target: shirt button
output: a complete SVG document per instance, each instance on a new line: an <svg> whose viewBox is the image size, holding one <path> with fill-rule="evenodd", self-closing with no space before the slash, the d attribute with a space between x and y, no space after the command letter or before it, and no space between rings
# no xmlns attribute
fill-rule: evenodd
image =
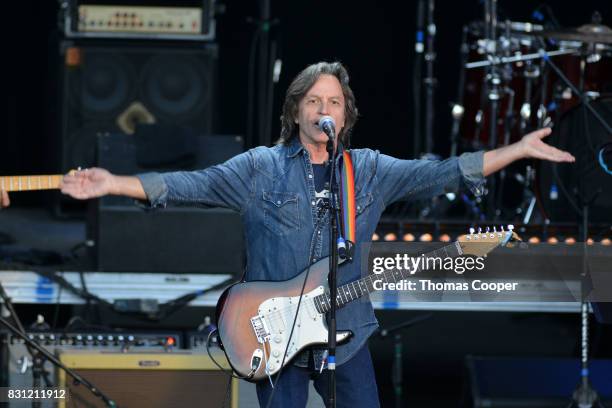
<svg viewBox="0 0 612 408"><path fill-rule="evenodd" d="M277 204L280 205L281 203L281 201L277 201Z"/></svg>
<svg viewBox="0 0 612 408"><path fill-rule="evenodd" d="M321 231L316 232L318 233L319 236L321 233Z"/></svg>
<svg viewBox="0 0 612 408"><path fill-rule="evenodd" d="M313 201L311 202L312 206L315 206L317 204L315 203L317 202Z"/></svg>
<svg viewBox="0 0 612 408"><path fill-rule="evenodd" d="M312 179L313 177L313 175L312 174L308 174L308 178Z"/></svg>
<svg viewBox="0 0 612 408"><path fill-rule="evenodd" d="M317 260L317 258L313 258L312 261L312 262L316 262Z"/></svg>
<svg viewBox="0 0 612 408"><path fill-rule="evenodd" d="M356 208L359 210L362 208L359 206Z"/></svg>

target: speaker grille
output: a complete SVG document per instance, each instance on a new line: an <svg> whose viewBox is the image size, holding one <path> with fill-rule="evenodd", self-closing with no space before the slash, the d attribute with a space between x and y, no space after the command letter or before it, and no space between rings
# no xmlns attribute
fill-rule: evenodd
<svg viewBox="0 0 612 408"><path fill-rule="evenodd" d="M63 115L61 134L60 164L62 172L79 166L88 167L95 165L95 139L98 134L123 132L130 133L134 123L127 126L119 119L127 114L132 122L146 119L148 123L173 124L191 128L196 134L207 135L213 131L214 94L217 57L217 48L215 44L180 46L161 45L157 43L141 44L123 44L111 43L101 44L64 42L61 47L65 62L63 72L64 91L62 107ZM139 106L139 115L128 115L135 103Z"/></svg>

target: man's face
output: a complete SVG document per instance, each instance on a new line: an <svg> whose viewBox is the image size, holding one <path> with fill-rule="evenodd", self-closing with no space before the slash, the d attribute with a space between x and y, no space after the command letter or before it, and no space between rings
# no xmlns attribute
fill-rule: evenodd
<svg viewBox="0 0 612 408"><path fill-rule="evenodd" d="M334 119L336 126L336 135L339 135L345 123L345 101L341 86L337 78L333 75L323 74L319 78L307 92L298 105L298 114L295 122L299 125L299 136L302 144L326 144L328 140L328 136L318 127L318 123L321 117L326 115L330 116Z"/></svg>

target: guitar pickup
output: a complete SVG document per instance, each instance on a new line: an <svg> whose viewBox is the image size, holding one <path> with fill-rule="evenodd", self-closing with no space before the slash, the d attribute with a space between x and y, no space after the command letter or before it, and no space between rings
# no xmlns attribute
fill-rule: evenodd
<svg viewBox="0 0 612 408"><path fill-rule="evenodd" d="M257 338L258 342L262 344L265 342L270 340L270 333L266 324L265 320L263 316L258 315L250 319L253 329Z"/></svg>

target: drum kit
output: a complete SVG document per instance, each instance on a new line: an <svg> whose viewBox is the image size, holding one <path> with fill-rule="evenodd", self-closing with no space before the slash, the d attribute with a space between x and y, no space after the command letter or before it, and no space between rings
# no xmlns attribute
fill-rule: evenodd
<svg viewBox="0 0 612 408"><path fill-rule="evenodd" d="M582 144L596 145L612 138L610 117L603 117L597 104L605 104L606 98L612 94L612 29L602 23L600 15L595 12L590 23L571 28L560 28L553 18L551 24L509 21L497 21L495 1L486 1L483 20L464 25L461 51L462 67L458 83L457 102L452 105L451 155L460 150L492 149L518 141L524 135L537 128L556 125L548 143L559 142L564 136L557 133L558 125L569 117L573 111L585 110L584 122L597 122L599 131L590 132L594 140L583 140ZM560 188L549 174L542 178L539 173L552 171L549 165L544 171L538 163L531 162L524 166L511 168L488 180L484 211L488 219L519 219L525 224L538 221L548 221ZM586 138L582 133L569 136L573 138ZM595 163L589 156L586 161Z"/></svg>

